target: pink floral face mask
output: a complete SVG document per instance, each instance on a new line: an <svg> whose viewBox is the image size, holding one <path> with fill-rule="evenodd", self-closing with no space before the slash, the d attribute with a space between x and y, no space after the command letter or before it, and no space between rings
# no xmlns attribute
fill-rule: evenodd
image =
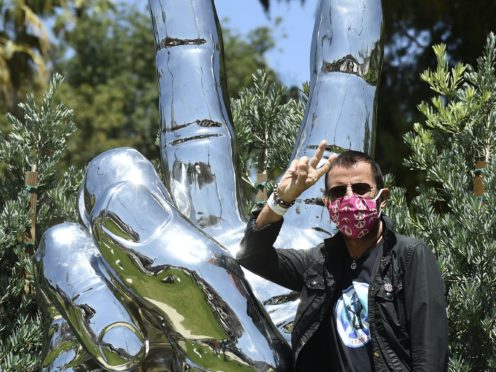
<svg viewBox="0 0 496 372"><path fill-rule="evenodd" d="M329 203L328 206L331 221L335 223L340 232L350 239L359 239L369 234L379 221L380 213L377 206L377 201L383 191L381 189L377 196L373 199L366 198L353 194L349 196L344 196L336 199Z"/></svg>

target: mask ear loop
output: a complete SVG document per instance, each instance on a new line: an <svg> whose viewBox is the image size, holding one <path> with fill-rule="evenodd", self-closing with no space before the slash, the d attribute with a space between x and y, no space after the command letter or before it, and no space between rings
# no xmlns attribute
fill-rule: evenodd
<svg viewBox="0 0 496 372"><path fill-rule="evenodd" d="M379 197L380 197L384 189L382 189L384 188L380 189L377 195L377 196L372 200L377 201Z"/></svg>
<svg viewBox="0 0 496 372"><path fill-rule="evenodd" d="M379 190L378 195L373 199L376 203L377 202L382 193L384 189L383 188ZM379 210L378 214L378 218L380 218L382 213L382 209L380 209L380 206L377 206L378 210Z"/></svg>

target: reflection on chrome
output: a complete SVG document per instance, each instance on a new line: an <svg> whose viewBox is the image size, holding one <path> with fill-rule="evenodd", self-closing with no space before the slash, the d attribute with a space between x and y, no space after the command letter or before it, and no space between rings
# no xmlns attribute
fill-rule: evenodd
<svg viewBox="0 0 496 372"><path fill-rule="evenodd" d="M51 322L47 337L47 349L43 369L48 370L94 370L97 364L107 370L174 370L265 371L291 369L291 357L288 343L299 296L241 269L234 259L245 224L239 201L234 133L228 109L224 75L222 41L213 0L149 0L156 44L156 55L162 123L161 152L166 187L162 184L151 163L135 150L127 148L109 150L90 161L77 199L82 225L65 223L46 230L37 253L40 288L47 298ZM311 90L306 112L292 157L310 156L322 138L328 139L329 147L325 157L348 148L374 152L376 96L382 60L382 13L380 0L321 0L316 19L311 50ZM304 249L315 245L330 234L327 214L320 201L324 182L304 193L287 215L277 246Z"/></svg>
<svg viewBox="0 0 496 372"><path fill-rule="evenodd" d="M311 87L305 115L296 143L292 157L311 156L322 139L327 139L329 146L322 161L326 160L331 153L339 153L346 149L354 149L372 154L374 150L376 126L377 89L379 81L383 56L382 33L382 9L380 0L321 0L315 23L311 52ZM334 233L326 211L321 201L324 190L323 177L317 184L303 193L285 217L285 222L276 245L282 247L292 246L300 248L307 248L316 245ZM296 241L294 231L295 227L301 230Z"/></svg>
<svg viewBox="0 0 496 372"><path fill-rule="evenodd" d="M56 305L58 309L71 326L74 333L85 348L103 367L116 370L122 370L140 362L144 355L145 344L143 336L135 321L109 288L104 279L102 263L97 249L89 233L79 225L67 223L55 226L46 231L42 238L37 254L42 289L52 303Z"/></svg>
<svg viewBox="0 0 496 372"><path fill-rule="evenodd" d="M237 183L239 179L233 159L235 158L234 133L230 115L228 111L222 41L219 24L212 0L181 1L149 0L157 51L156 61L159 86L160 108L162 124L161 147L162 164L166 174L165 183L170 189L177 208L195 224L223 245L236 245L229 233L234 230L241 232L246 224L241 217Z"/></svg>
<svg viewBox="0 0 496 372"><path fill-rule="evenodd" d="M121 148L108 151L94 158L91 162L86 171L84 182L79 193L78 209L81 218L87 229L91 230L89 216L94 206L96 199L99 199L108 191L109 187L118 182L126 182L146 184L151 193L158 198L162 198L166 200L171 200L170 194L160 181L152 164L137 151L131 148Z"/></svg>
<svg viewBox="0 0 496 372"><path fill-rule="evenodd" d="M289 368L289 348L281 337L274 331L272 323L259 303L255 300L238 264L226 250L196 227L166 201L158 199L142 184L123 182L114 186L103 199L97 201L91 215L92 229L102 255L119 282L125 284L130 295L150 314L159 321L168 338L183 358L182 364L216 370L235 370L256 368L263 370Z"/></svg>
<svg viewBox="0 0 496 372"><path fill-rule="evenodd" d="M179 369L196 368L219 370L284 370L290 367L291 359L289 346L274 327L264 309L253 294L239 265L225 249L199 229L175 209L151 164L134 149L114 149L100 155L89 164L81 198L91 198L91 203L80 201L93 235L79 225L66 223L47 230L38 251L42 288L68 321L78 338L94 359L107 369L122 370L138 365L156 366L159 352L149 353L157 345L163 345L159 350L171 356L162 355L162 362ZM93 240L98 244L99 252L94 245Z"/></svg>
<svg viewBox="0 0 496 372"><path fill-rule="evenodd" d="M52 315L50 324L48 328L48 339L46 343L47 350L42 365L42 371L74 371L76 367L78 371L96 370L98 366L91 358L78 341L67 321L58 314L50 314Z"/></svg>

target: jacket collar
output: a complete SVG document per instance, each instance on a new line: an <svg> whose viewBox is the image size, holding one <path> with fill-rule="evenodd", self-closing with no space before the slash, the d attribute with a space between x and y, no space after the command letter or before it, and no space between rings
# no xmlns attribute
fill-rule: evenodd
<svg viewBox="0 0 496 372"><path fill-rule="evenodd" d="M379 271L382 278L384 277L390 264L392 259L391 252L397 241L397 237L394 228L394 224L392 220L387 216L383 216L382 219L384 226L383 237L384 241L383 246L383 255L380 261Z"/></svg>
<svg viewBox="0 0 496 372"><path fill-rule="evenodd" d="M394 246L396 244L397 238L395 230L393 221L388 217L384 215L383 215L381 219L382 219L384 225L384 229L383 233L384 243L383 247L384 251L384 255L389 255L391 250Z"/></svg>

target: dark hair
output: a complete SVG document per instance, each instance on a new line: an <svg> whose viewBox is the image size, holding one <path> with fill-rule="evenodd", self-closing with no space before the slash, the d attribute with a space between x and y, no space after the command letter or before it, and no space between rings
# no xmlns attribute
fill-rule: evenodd
<svg viewBox="0 0 496 372"><path fill-rule="evenodd" d="M377 189L381 189L384 188L384 182L382 172L378 163L374 160L367 154L359 151L347 150L339 155L333 162L329 171L325 176L325 192L327 193L328 188L327 181L328 175L331 170L336 166L346 168L350 168L359 162L365 162L371 165L372 175L375 181Z"/></svg>

